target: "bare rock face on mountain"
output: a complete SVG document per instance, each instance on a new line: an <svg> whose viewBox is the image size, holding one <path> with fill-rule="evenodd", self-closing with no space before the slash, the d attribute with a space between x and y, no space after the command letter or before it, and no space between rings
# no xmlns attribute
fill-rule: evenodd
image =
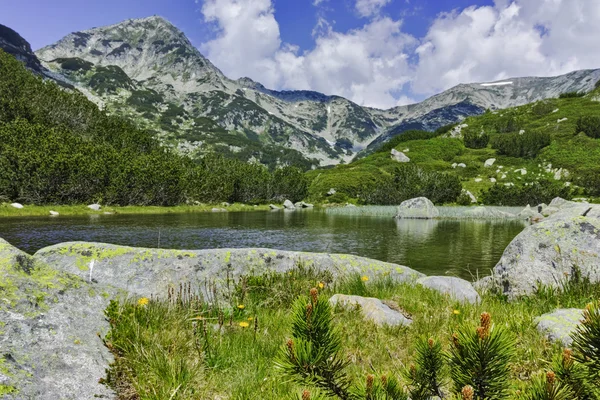
<svg viewBox="0 0 600 400"><path fill-rule="evenodd" d="M594 282L600 281L600 206L570 202L562 200L552 201L558 211L537 224L529 226L523 231L509 244L500 260L494 269L491 280L502 292L512 298L533 293L539 285L558 286L570 279L578 279L578 277L587 277Z"/></svg>
<svg viewBox="0 0 600 400"><path fill-rule="evenodd" d="M109 112L125 115L151 130L180 152L194 156L216 149L220 152L268 163L283 164L293 162L307 167L348 161L362 151L368 152L390 138L409 129L432 130L484 112L488 108L495 109L519 105L557 95L562 92L589 90L600 77L600 70L580 71L554 78L517 78L498 83L459 85L420 103L383 110L363 107L346 99L310 91L273 91L248 78L229 79L194 47L181 31L163 18L154 16L74 33L36 52L43 65L71 81L90 98Z"/></svg>

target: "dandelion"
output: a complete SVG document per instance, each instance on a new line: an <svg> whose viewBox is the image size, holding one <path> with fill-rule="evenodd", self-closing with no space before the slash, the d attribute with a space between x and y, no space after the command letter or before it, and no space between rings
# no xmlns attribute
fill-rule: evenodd
<svg viewBox="0 0 600 400"><path fill-rule="evenodd" d="M245 309L245 305L241 304L240 304L236 307L241 310Z"/></svg>
<svg viewBox="0 0 600 400"><path fill-rule="evenodd" d="M138 299L137 304L138 306L143 307L147 305L148 305L149 301L150 300L146 297L141 297L143 298Z"/></svg>
<svg viewBox="0 0 600 400"><path fill-rule="evenodd" d="M453 312L454 315L458 315L460 314L460 310L456 309L454 309Z"/></svg>
<svg viewBox="0 0 600 400"><path fill-rule="evenodd" d="M323 282L319 282L318 285L319 288L322 289L326 286L325 285Z"/></svg>
<svg viewBox="0 0 600 400"><path fill-rule="evenodd" d="M361 277L361 281L365 282L369 280L369 277L365 275L366 276L363 276Z"/></svg>
<svg viewBox="0 0 600 400"><path fill-rule="evenodd" d="M254 318L252 317L248 317L247 320L249 321L253 321Z"/></svg>
<svg viewBox="0 0 600 400"><path fill-rule="evenodd" d="M249 327L249 323L244 321L242 322L240 322L239 325L240 327L245 328Z"/></svg>

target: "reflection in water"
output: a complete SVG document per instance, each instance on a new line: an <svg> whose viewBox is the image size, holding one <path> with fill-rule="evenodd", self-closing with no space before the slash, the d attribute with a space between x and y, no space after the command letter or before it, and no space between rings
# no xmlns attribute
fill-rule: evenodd
<svg viewBox="0 0 600 400"><path fill-rule="evenodd" d="M450 274L467 278L474 274L486 275L500 257L506 246L525 226L519 221L435 220L407 220L397 221L391 218L333 215L317 210L298 210L293 212L254 212L142 215L108 215L73 217L14 217L0 219L0 236L20 248L31 253L42 247L62 242L79 240L103 242L134 246L188 249L239 247L265 247L279 249L318 252L348 253L406 265L430 275Z"/></svg>

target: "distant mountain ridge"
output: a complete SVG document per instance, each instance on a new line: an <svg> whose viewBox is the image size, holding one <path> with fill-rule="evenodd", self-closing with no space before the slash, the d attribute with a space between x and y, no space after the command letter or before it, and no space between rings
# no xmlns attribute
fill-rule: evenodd
<svg viewBox="0 0 600 400"><path fill-rule="evenodd" d="M194 47L182 32L163 18L154 16L69 34L58 42L35 52L43 67L64 78L109 112L123 115L136 120L139 125L155 131L165 144L193 156L214 150L242 159L254 160L269 164L301 163L306 167L339 163L353 159L360 151L371 148L408 129L432 130L491 109L507 108L557 96L562 92L591 90L600 76L600 70L585 70L550 78L508 78L509 84L461 84L419 103L385 110L364 107L344 98L311 91L281 91L271 90L248 78L233 80L228 78Z"/></svg>

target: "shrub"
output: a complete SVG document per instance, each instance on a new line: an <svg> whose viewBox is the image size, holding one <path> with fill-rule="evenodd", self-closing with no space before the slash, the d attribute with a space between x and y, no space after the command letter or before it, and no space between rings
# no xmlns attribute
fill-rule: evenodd
<svg viewBox="0 0 600 400"><path fill-rule="evenodd" d="M547 101L538 101L540 102L536 102L532 108L532 113L535 115L540 116L544 116L550 114L554 109L554 105L551 103Z"/></svg>
<svg viewBox="0 0 600 400"><path fill-rule="evenodd" d="M494 129L499 133L506 133L515 132L520 130L522 126L522 121L517 116L510 114L504 115L496 119L494 125Z"/></svg>
<svg viewBox="0 0 600 400"><path fill-rule="evenodd" d="M576 134L582 132L586 134L589 137L597 139L600 138L600 116L583 116L578 119L576 125L575 132Z"/></svg>
<svg viewBox="0 0 600 400"><path fill-rule="evenodd" d="M492 148L496 149L498 154L514 157L527 158L535 158L544 147L550 145L552 139L549 133L535 131L522 134L516 133L497 135L491 139Z"/></svg>
<svg viewBox="0 0 600 400"><path fill-rule="evenodd" d="M561 182L547 180L535 181L530 185L517 185L508 187L501 184L496 184L483 192L480 198L481 202L488 205L509 206L523 206L529 204L538 204L550 202L553 198L558 197L569 199L573 197L571 188L564 186Z"/></svg>
<svg viewBox="0 0 600 400"><path fill-rule="evenodd" d="M579 98L585 96L586 93L584 92L571 91L573 92L569 92L561 93L559 96L560 99L577 98Z"/></svg>
<svg viewBox="0 0 600 400"><path fill-rule="evenodd" d="M575 180L578 186L584 188L586 194L590 196L600 196L600 168L595 169L590 169L579 172Z"/></svg>
<svg viewBox="0 0 600 400"><path fill-rule="evenodd" d="M465 147L473 149L477 149L486 148L489 142L490 138L488 134L484 132L478 133L468 131L463 134L463 139Z"/></svg>
<svg viewBox="0 0 600 400"><path fill-rule="evenodd" d="M375 152L390 152L394 148L395 148L401 143L413 140L418 140L431 139L437 137L441 135L446 132L440 131L430 132L418 130L407 130L392 138L388 141L380 146Z"/></svg>

